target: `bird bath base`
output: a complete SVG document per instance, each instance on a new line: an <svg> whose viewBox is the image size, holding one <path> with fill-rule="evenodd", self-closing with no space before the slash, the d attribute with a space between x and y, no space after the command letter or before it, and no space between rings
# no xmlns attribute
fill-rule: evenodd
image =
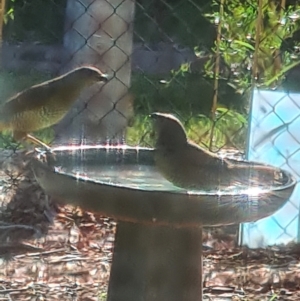
<svg viewBox="0 0 300 301"><path fill-rule="evenodd" d="M100 213L118 220L108 294L108 301L128 300L133 301L202 301L202 226L213 226L253 221L270 215L276 211L288 200L295 186L295 182L287 172L280 171L281 178L276 178L276 185L271 186L266 182L267 189L263 187L232 187L228 190L211 192L198 191L190 192L175 187L161 176L155 168L152 149L126 147L84 146L80 147L60 147L53 150L55 158L40 151L31 163L37 180L47 193L64 203L80 206L84 209Z"/></svg>

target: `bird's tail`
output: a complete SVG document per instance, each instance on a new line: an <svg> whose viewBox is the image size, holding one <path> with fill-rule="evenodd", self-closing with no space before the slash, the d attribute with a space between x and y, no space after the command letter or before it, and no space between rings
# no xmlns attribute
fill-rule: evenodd
<svg viewBox="0 0 300 301"><path fill-rule="evenodd" d="M238 164L230 168L230 173L233 179L240 183L252 183L252 185L262 186L263 185L268 186L272 186L276 183L282 181L285 176L280 169L271 167L266 165L252 164L254 165L243 165L245 164L238 165Z"/></svg>

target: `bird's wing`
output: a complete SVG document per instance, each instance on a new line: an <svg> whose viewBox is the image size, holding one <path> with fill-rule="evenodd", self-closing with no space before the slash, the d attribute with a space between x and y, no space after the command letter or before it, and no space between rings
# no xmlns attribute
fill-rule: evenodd
<svg viewBox="0 0 300 301"><path fill-rule="evenodd" d="M214 166L219 166L224 165L225 162L222 162L222 159L221 159L216 155L206 150L191 142L188 142L187 147L187 155L190 159L188 161L191 165L200 167L209 166L213 167Z"/></svg>
<svg viewBox="0 0 300 301"><path fill-rule="evenodd" d="M0 116L1 120L5 120L11 118L12 115L17 115L25 111L39 109L57 93L57 88L53 85L46 83L47 84L37 85L32 87L24 91L17 94L11 98L7 100L4 104L0 106Z"/></svg>
<svg viewBox="0 0 300 301"><path fill-rule="evenodd" d="M226 164L227 163L223 164L222 160L195 145L188 143L183 145L172 148L167 147L162 149L161 156L162 159L161 164L165 164L172 167L172 169L176 169L183 170L188 173L201 173L205 170L213 170L217 171L226 168Z"/></svg>
<svg viewBox="0 0 300 301"><path fill-rule="evenodd" d="M187 143L172 149L166 147L165 151L155 156L157 157L156 162L163 175L171 182L180 187L193 189L197 188L212 190L210 189L215 189L221 185L221 183L226 182L226 176L225 176L227 168L220 159L198 147L191 144Z"/></svg>

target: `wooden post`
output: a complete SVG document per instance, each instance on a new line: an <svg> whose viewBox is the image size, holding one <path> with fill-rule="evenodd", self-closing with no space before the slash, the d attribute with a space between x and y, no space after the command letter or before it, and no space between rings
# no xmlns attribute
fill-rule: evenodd
<svg viewBox="0 0 300 301"><path fill-rule="evenodd" d="M0 0L0 40L2 44L2 33L4 20L5 8L5 0Z"/></svg>
<svg viewBox="0 0 300 301"><path fill-rule="evenodd" d="M84 143L104 142L109 138L120 138L132 113L132 98L128 93L131 81L131 58L133 39L133 24L135 0L94 0L93 2L85 0L68 0L66 11L64 46L70 56L70 60L62 72L78 66L87 65L93 65L113 77L105 86L95 85L87 90L78 102L78 106L67 115L56 131L58 135L62 134L62 138L55 141L61 145L70 141Z"/></svg>
<svg viewBox="0 0 300 301"><path fill-rule="evenodd" d="M2 38L3 32L3 25L4 21L5 7L5 1L7 0L0 0L0 46L1 48L0 53L1 53L2 48L2 44L3 36Z"/></svg>

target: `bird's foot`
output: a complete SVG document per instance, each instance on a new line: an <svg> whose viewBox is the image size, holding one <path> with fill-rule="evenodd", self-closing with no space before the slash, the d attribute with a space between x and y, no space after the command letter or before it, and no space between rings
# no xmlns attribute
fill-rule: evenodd
<svg viewBox="0 0 300 301"><path fill-rule="evenodd" d="M40 140L35 137L31 135L27 134L26 137L23 138L32 142L36 145L42 146L42 147L46 149L46 150L51 152L52 148Z"/></svg>
<svg viewBox="0 0 300 301"><path fill-rule="evenodd" d="M45 150L47 151L41 152L39 150L40 155L41 156L39 156L42 162L47 164L48 165L54 167L55 165L56 160L57 162L56 158L56 154L52 151L52 149L48 150Z"/></svg>

